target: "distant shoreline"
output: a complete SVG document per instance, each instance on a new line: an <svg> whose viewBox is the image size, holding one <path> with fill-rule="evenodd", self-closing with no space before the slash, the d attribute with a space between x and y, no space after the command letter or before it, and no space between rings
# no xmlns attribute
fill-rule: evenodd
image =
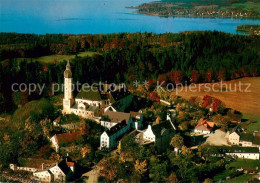
<svg viewBox="0 0 260 183"><path fill-rule="evenodd" d="M134 13L143 14L151 16L166 17L199 17L204 18L202 17L209 18L227 18L242 19L246 19L259 20L260 18L260 11L258 10L250 10L235 6L235 4L232 4L228 6L215 5L201 4L194 5L194 4L175 2L159 2L155 1L157 2L144 3L137 6L129 6L125 8L131 9L135 9ZM257 4L254 6L259 7L260 10L260 5Z"/></svg>

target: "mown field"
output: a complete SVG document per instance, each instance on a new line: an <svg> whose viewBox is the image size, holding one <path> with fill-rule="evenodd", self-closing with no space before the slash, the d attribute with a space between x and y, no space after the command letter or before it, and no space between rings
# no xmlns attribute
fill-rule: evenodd
<svg viewBox="0 0 260 183"><path fill-rule="evenodd" d="M74 58L76 55L47 55L49 56L45 56L34 58L17 58L17 60L23 60L25 59L35 61L39 61L41 63L54 63L61 62L61 61ZM92 52L88 51L86 52L80 52L77 54L77 56L82 57L90 56L90 57L96 54L99 54L96 52Z"/></svg>
<svg viewBox="0 0 260 183"><path fill-rule="evenodd" d="M191 91L190 92L186 86L181 92L179 88L178 95L186 99L190 99L190 97L194 96L198 96L202 98L203 96L208 95L215 97L219 99L224 102L226 106L237 110L243 112L245 118L252 118L258 121L258 124L253 123L255 129L256 125L260 125L260 96L259 98L260 92L260 77L253 77L249 78L245 78L234 80L223 82L222 88L221 83L217 83L197 84L196 87L196 92ZM215 87L215 91L208 91L207 84L210 88ZM247 84L249 84L248 92L244 92L247 87ZM239 86L242 89L240 91ZM238 85L240 82L241 86Z"/></svg>

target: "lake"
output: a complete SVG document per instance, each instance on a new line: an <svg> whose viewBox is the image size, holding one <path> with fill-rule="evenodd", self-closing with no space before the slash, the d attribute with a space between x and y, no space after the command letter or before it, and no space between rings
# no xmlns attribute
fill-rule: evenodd
<svg viewBox="0 0 260 183"><path fill-rule="evenodd" d="M189 30L215 30L233 33L236 33L236 25L247 24L260 24L260 20L241 19L221 18L193 18L175 17L167 18L144 15L133 13L135 10L124 8L127 6L136 6L150 0L0 0L0 32L37 33L35 34L56 33L85 34L89 33L93 34L127 32L153 32L157 33L174 32L174 33Z"/></svg>

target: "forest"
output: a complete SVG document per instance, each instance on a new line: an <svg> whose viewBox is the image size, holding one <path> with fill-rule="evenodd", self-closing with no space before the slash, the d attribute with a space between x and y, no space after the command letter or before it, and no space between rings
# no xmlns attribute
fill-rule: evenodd
<svg viewBox="0 0 260 183"><path fill-rule="evenodd" d="M188 83L200 83L234 79L244 77L254 77L259 75L260 67L260 59L259 54L260 44L260 40L259 36L250 36L236 35L214 31L205 31L201 32L185 32L176 34L170 33L161 34L147 33L137 33L131 34L125 33L98 35L78 35L56 34L37 35L33 34L0 33L0 58L1 62L0 67L0 112L10 112L18 106L28 101L50 95L48 86L55 82L59 83L63 83L63 73L66 65L66 61L61 62L45 63L38 62L31 59L36 57L55 54L60 55L67 54L76 55L71 61L74 82L91 83L99 81L116 83L125 82L130 86L136 80L143 81L147 80L150 84L156 81L163 82L170 82L175 84L187 82ZM41 96L37 93L29 96L27 92L13 93L10 86L14 83L38 83L46 85L45 90ZM81 57L77 56L77 53L83 51L94 51L98 53L92 56Z"/></svg>

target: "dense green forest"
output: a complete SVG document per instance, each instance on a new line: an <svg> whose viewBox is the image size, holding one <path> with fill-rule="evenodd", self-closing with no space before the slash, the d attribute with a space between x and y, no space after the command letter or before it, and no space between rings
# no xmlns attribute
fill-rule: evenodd
<svg viewBox="0 0 260 183"><path fill-rule="evenodd" d="M136 80L160 81L172 82L175 84L188 82L212 82L222 80L226 80L250 76L258 76L260 69L260 59L259 55L260 45L260 40L259 36L246 36L229 34L215 31L211 32L187 32L175 34L170 33L164 34L142 33L127 34L127 33L99 35L66 35L62 34L52 35L41 35L27 34L5 33L0 33L0 58L1 62L0 67L0 112L7 112L12 110L14 106L25 103L29 100L49 95L48 86L45 91L40 97L37 93L28 96L27 92L19 94L11 92L11 85L14 83L43 83L47 86L54 82L63 83L63 74L65 67L66 61L55 63L45 64L33 61L30 58L54 54L76 54L81 51L95 51L99 53L91 57L75 57L71 62L74 80L83 83L87 82L90 83L97 81L117 82L125 82L129 84ZM16 59L21 57L25 59L23 61Z"/></svg>

